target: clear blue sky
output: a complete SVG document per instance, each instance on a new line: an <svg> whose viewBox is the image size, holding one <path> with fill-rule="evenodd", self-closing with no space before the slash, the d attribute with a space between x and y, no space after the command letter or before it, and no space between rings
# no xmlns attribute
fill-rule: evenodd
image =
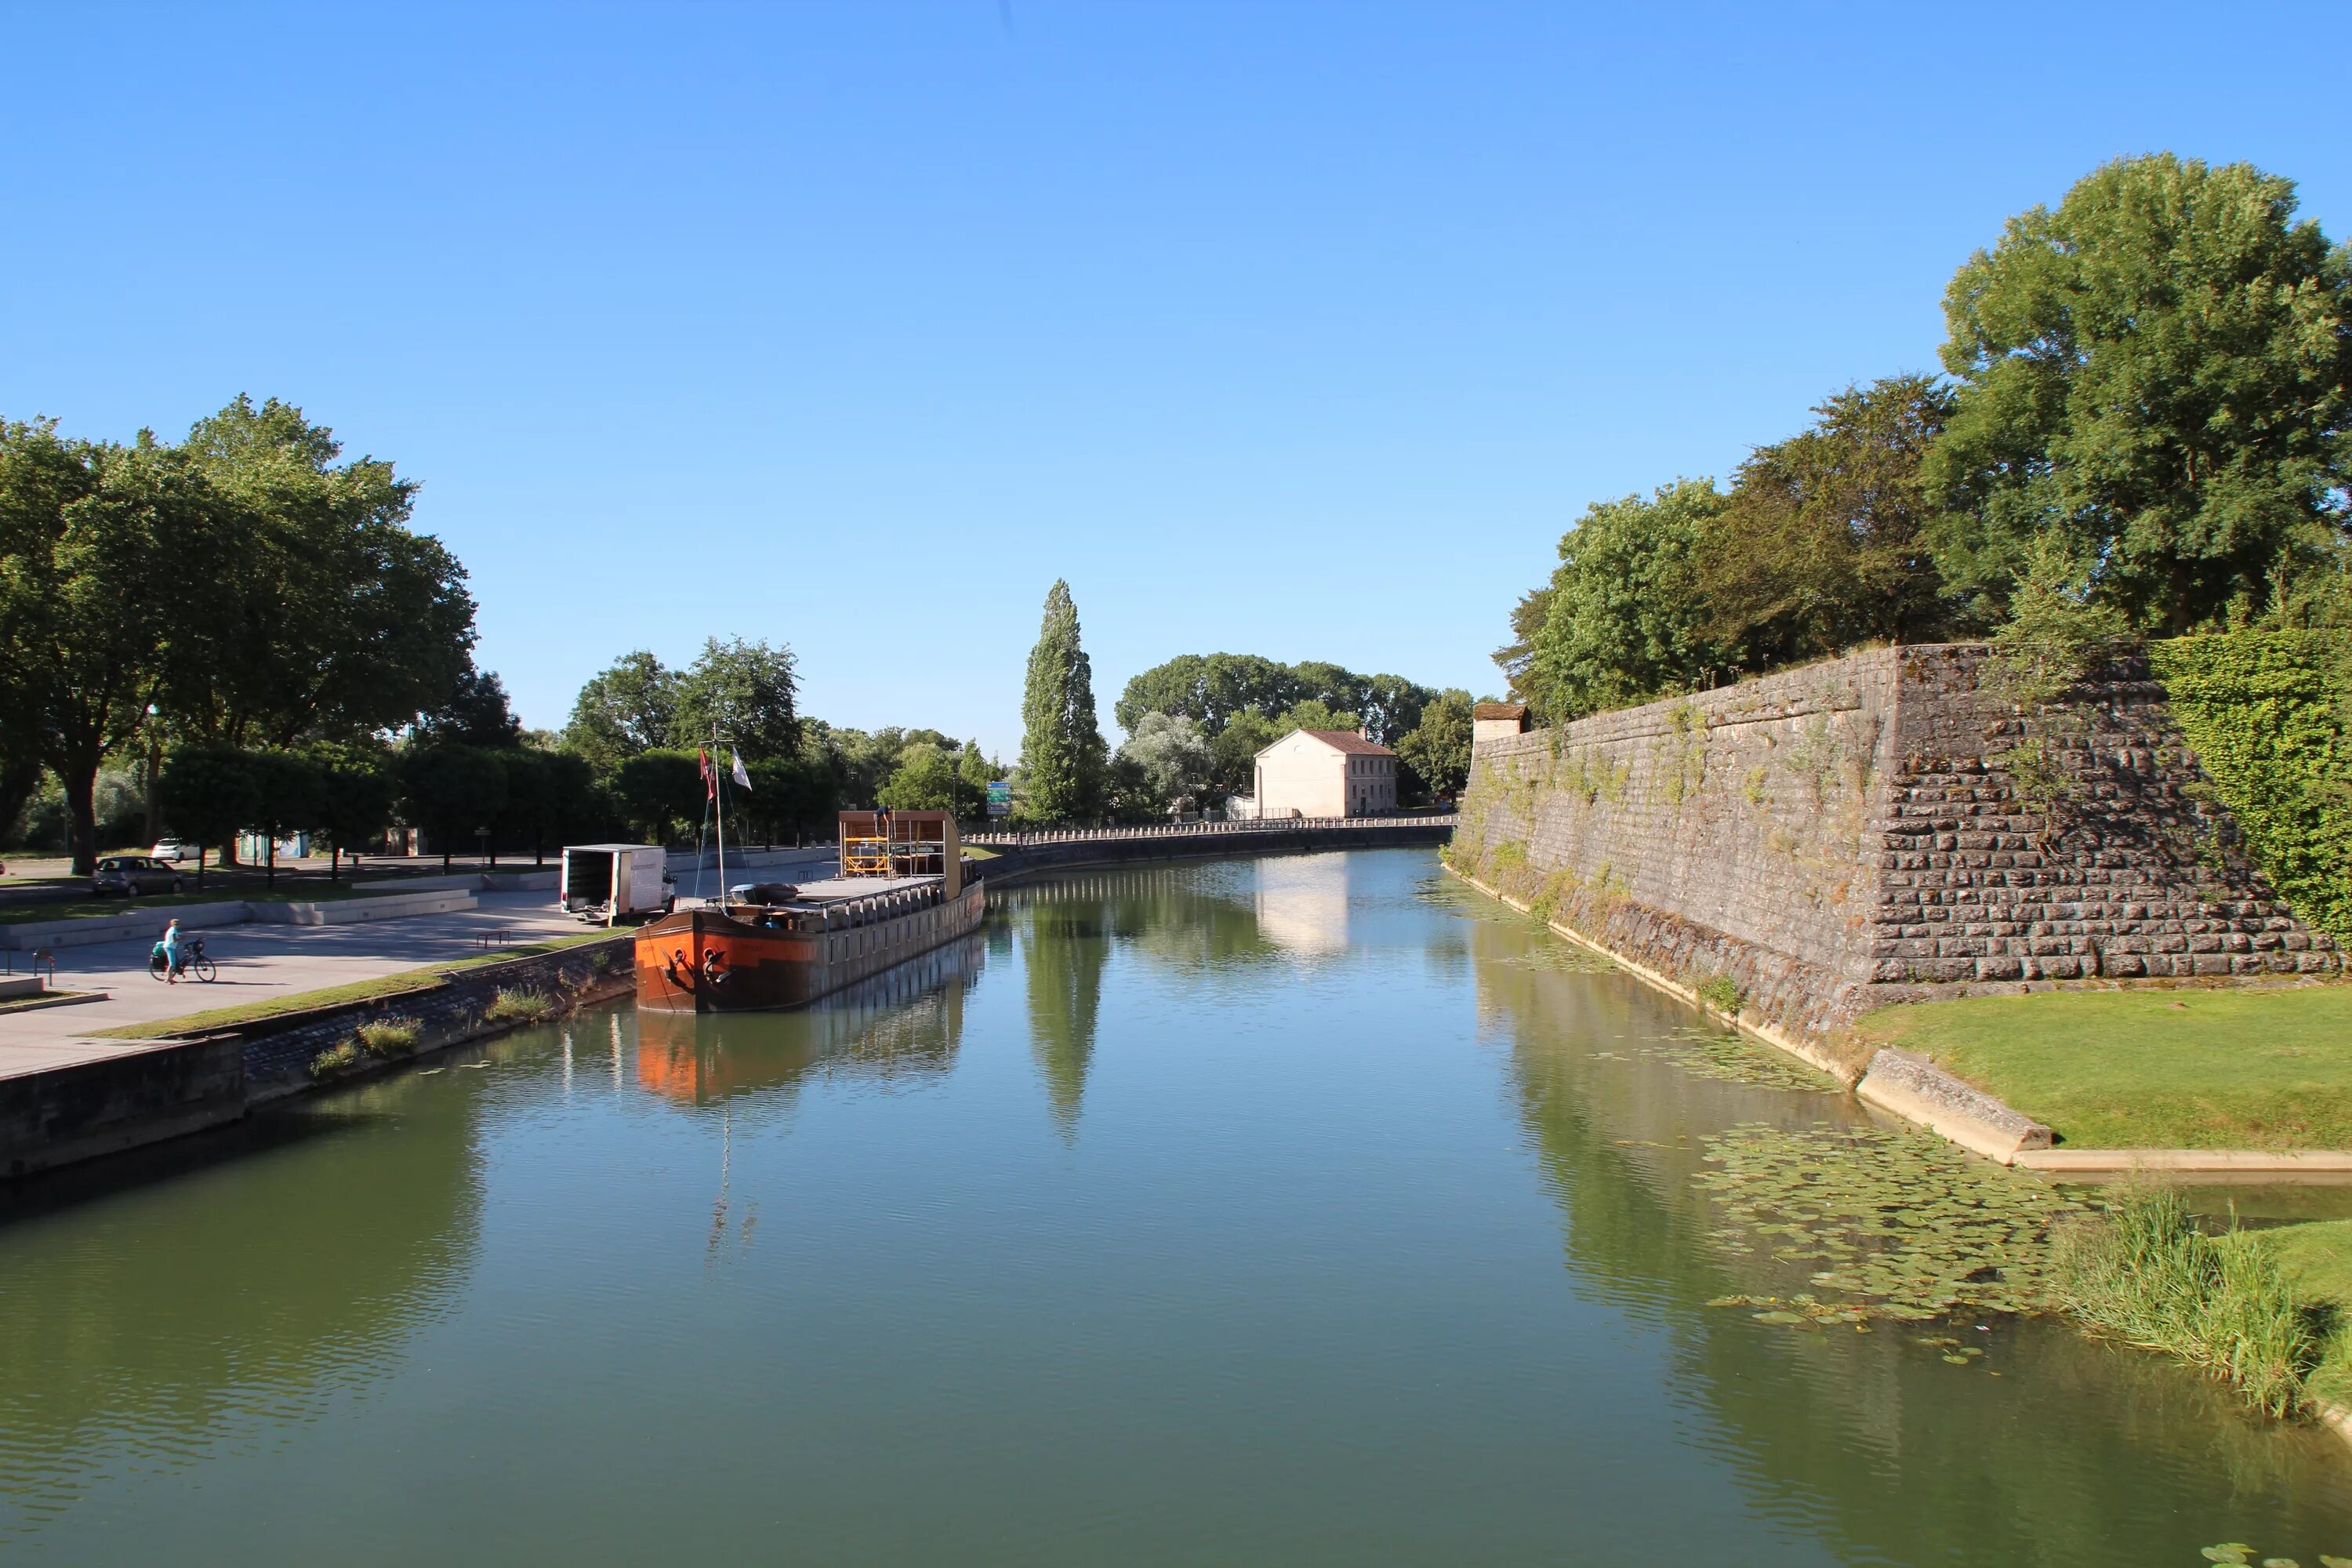
<svg viewBox="0 0 2352 1568"><path fill-rule="evenodd" d="M56 415L76 435L172 434L241 391L289 399L425 484L416 521L456 548L480 599L481 662L504 675L528 723L560 725L580 681L633 646L682 663L711 632L787 640L801 655L805 710L842 724L929 724L1015 752L1021 674L1047 585L1066 575L1078 602L1104 715L1128 675L1180 651L1247 650L1491 690L1507 612L1586 503L1686 474L1720 474L1846 381L1934 365L1945 280L2004 220L2111 156L2163 148L2289 174L2331 236L2352 227L2335 6L1577 8L1567 5L958 3L793 6L7 7L0 61L0 415Z"/></svg>

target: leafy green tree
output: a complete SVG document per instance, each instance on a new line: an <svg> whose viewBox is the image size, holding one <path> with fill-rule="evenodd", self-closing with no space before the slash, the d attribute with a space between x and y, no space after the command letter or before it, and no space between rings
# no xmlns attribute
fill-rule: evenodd
<svg viewBox="0 0 2352 1568"><path fill-rule="evenodd" d="M958 773L961 802L959 813L974 821L985 819L989 784L1003 776L982 753L978 740L968 740L958 760Z"/></svg>
<svg viewBox="0 0 2352 1568"><path fill-rule="evenodd" d="M1697 555L1697 591L1708 607L1711 637L1752 670L1831 655L1868 639L1896 643L1939 640L1954 629L1955 607L1934 564L1928 542L1934 510L1924 496L1923 458L1951 412L1951 394L1929 376L1906 375L1843 391L1816 407L1816 425L1781 442L1757 448L1740 468L1726 504L1706 531Z"/></svg>
<svg viewBox="0 0 2352 1568"><path fill-rule="evenodd" d="M1549 693L1554 721L1642 700L1672 688L1694 684L1707 668L1723 668L1729 660L1706 635L1708 613L1698 591L1696 557L1702 538L1722 510L1723 500L1711 480L1683 479L1661 488L1649 499L1635 495L1591 506L1576 528L1562 538L1545 624L1534 645L1535 677Z"/></svg>
<svg viewBox="0 0 2352 1568"><path fill-rule="evenodd" d="M260 793L248 753L235 748L183 744L170 751L159 778L159 795L164 819L175 834L198 845L198 888L205 883L205 847L227 843L259 817Z"/></svg>
<svg viewBox="0 0 2352 1568"><path fill-rule="evenodd" d="M1258 656L1221 654L1180 656L1130 679L1114 710L1119 725L1132 735L1144 714L1155 712L1192 719L1212 740L1245 708L1270 714L1286 711L1303 700L1317 700L1330 711L1360 714L1375 739L1388 743L1416 723L1421 707L1435 694L1432 689L1391 674L1364 676L1327 661L1307 661L1287 666Z"/></svg>
<svg viewBox="0 0 2352 1568"><path fill-rule="evenodd" d="M506 779L505 803L493 822L492 856L499 842L530 847L535 864L543 864L545 847L594 821L598 805L595 785L586 760L572 753L517 746L497 749Z"/></svg>
<svg viewBox="0 0 2352 1568"><path fill-rule="evenodd" d="M929 742L918 742L902 750L897 766L880 790L878 804L893 810L911 809L961 812L963 805L955 756Z"/></svg>
<svg viewBox="0 0 2352 1568"><path fill-rule="evenodd" d="M1252 707L1236 713L1211 742L1213 767L1210 784L1219 795L1251 795L1255 788L1255 758L1257 752L1299 726L1286 724Z"/></svg>
<svg viewBox="0 0 2352 1568"><path fill-rule="evenodd" d="M18 740L11 751L35 750L62 784L74 868L84 875L94 866L97 848L95 780L103 761L141 736L165 667L163 611L178 597L167 575L184 524L204 510L203 484L174 454L148 444L127 447L59 439L51 424L0 424L0 641L8 672L20 684L8 700L34 722L33 741Z"/></svg>
<svg viewBox="0 0 2352 1568"><path fill-rule="evenodd" d="M677 679L675 719L667 742L673 747L705 745L715 729L726 743L748 757L785 758L797 755L801 745L801 726L796 711L796 660L790 648L737 638L723 641L712 637L695 663Z"/></svg>
<svg viewBox="0 0 2352 1568"><path fill-rule="evenodd" d="M756 834L765 842L791 839L796 842L831 828L839 802L838 777L823 756L806 753L794 759L747 761L747 771L753 783L750 794L730 795L731 814L740 813L747 834Z"/></svg>
<svg viewBox="0 0 2352 1568"><path fill-rule="evenodd" d="M407 528L417 486L372 456L340 463L341 444L292 405L239 397L194 426L177 451L203 480L209 505L194 509L169 540L168 558L175 584L163 681L176 725L194 739L284 748L307 739L341 739L402 726L455 689L474 640L474 608L461 564L437 540ZM184 592L190 574L202 583L201 592Z"/></svg>
<svg viewBox="0 0 2352 1568"><path fill-rule="evenodd" d="M1199 723L1186 716L1148 711L1140 717L1132 733L1118 750L1118 757L1134 771L1134 785L1139 788L1149 814L1157 816L1173 802L1204 789L1216 767L1215 758Z"/></svg>
<svg viewBox="0 0 2352 1568"><path fill-rule="evenodd" d="M1361 728L1363 721L1356 712L1336 710L1322 698L1307 698L1297 703L1276 721L1276 738L1301 729L1355 731Z"/></svg>
<svg viewBox="0 0 2352 1568"><path fill-rule="evenodd" d="M410 822L424 826L440 849L445 871L457 844L474 842L477 828L493 826L507 803L507 775L500 752L490 749L455 745L415 747L401 754L395 768L403 812Z"/></svg>
<svg viewBox="0 0 2352 1568"><path fill-rule="evenodd" d="M1535 658L1536 642L1549 615L1552 589L1549 581L1521 596L1509 616L1513 640L1494 651L1493 660L1506 676L1512 699L1528 704L1539 717L1548 717L1554 710L1553 697L1538 678Z"/></svg>
<svg viewBox="0 0 2352 1568"><path fill-rule="evenodd" d="M311 758L297 753L275 751L248 752L248 764L255 789L256 813L251 825L261 831L265 844L266 885L275 888L275 844L284 836L318 827L326 816L322 770Z"/></svg>
<svg viewBox="0 0 2352 1568"><path fill-rule="evenodd" d="M1039 638L1029 658L1024 690L1023 761L1032 811L1043 821L1086 820L1100 808L1107 747L1097 727L1089 659L1083 649L1079 620L1066 583L1057 579L1047 595Z"/></svg>
<svg viewBox="0 0 2352 1568"><path fill-rule="evenodd" d="M1393 747L1412 779L1427 795L1456 795L1466 785L1474 740L1473 702L1468 691L1450 688L1423 707L1417 726L1396 741Z"/></svg>
<svg viewBox="0 0 2352 1568"><path fill-rule="evenodd" d="M522 745L522 726L513 713L501 679L495 673L478 670L469 659L449 693L417 718L416 737L425 744L461 744L509 750Z"/></svg>
<svg viewBox="0 0 2352 1568"><path fill-rule="evenodd" d="M644 834L647 842L665 844L690 835L706 814L708 796L696 752L665 748L645 752L622 763L611 786L616 805L634 828Z"/></svg>
<svg viewBox="0 0 2352 1568"><path fill-rule="evenodd" d="M362 849L380 845L394 811L398 786L381 758L352 746L320 758L318 827L331 845L331 881L339 878L341 857L349 853L356 863Z"/></svg>
<svg viewBox="0 0 2352 1568"><path fill-rule="evenodd" d="M2093 595L2123 610L2138 627L2179 632L2266 608L2282 565L2322 554L2344 534L2352 463L2352 251L2330 246L2314 221L2296 221L2294 184L2242 163L2216 167L2164 153L2112 162L2074 184L2054 213L2038 205L2011 220L1995 248L1971 257L1947 290L1944 366L1959 383L1955 411L1926 465L1928 492L1953 515L1937 547L1947 577L2002 607L2035 539L2054 532L2069 557L2093 565Z"/></svg>
<svg viewBox="0 0 2352 1568"><path fill-rule="evenodd" d="M651 653L641 649L628 653L585 683L576 698L563 737L563 748L584 758L599 779L610 779L625 761L646 752L668 745L677 722L677 678Z"/></svg>

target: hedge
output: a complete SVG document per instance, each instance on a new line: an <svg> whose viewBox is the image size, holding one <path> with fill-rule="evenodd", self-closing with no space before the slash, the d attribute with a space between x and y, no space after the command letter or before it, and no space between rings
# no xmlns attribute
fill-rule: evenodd
<svg viewBox="0 0 2352 1568"><path fill-rule="evenodd" d="M2252 861L2301 918L2342 941L2352 942L2352 707L2347 706L2347 679L2352 679L2352 635L2340 631L2228 632L2158 642L2149 647L2151 668L2168 689L2174 718L2242 832Z"/></svg>

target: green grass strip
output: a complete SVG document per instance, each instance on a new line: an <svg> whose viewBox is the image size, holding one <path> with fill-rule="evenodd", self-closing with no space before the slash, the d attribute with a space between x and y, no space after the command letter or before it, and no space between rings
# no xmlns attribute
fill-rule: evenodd
<svg viewBox="0 0 2352 1568"><path fill-rule="evenodd" d="M208 890L142 895L137 899L111 898L0 908L0 924L113 917L182 905L239 902L253 904L330 902L401 889L357 889L344 883L290 892L215 888Z"/></svg>
<svg viewBox="0 0 2352 1568"><path fill-rule="evenodd" d="M2352 984L2243 989L2158 988L2045 993L1904 1005L1878 1010L1863 1017L1857 1031L1870 1046L1894 1046L1917 1052L2053 1129L2063 1144L2098 1148L2352 1150Z"/></svg>
<svg viewBox="0 0 2352 1568"><path fill-rule="evenodd" d="M87 1037L148 1039L234 1026L290 1013L438 988L444 975L552 952L609 938L619 933L599 929L467 958L387 974L368 980L296 994L276 999L208 1010L172 1018L90 1032Z"/></svg>

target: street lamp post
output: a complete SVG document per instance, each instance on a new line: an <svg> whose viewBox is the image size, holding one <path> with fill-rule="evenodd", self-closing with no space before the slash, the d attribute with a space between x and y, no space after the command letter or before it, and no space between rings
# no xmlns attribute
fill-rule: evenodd
<svg viewBox="0 0 2352 1568"><path fill-rule="evenodd" d="M148 844L152 847L159 838L158 777L160 770L160 731L158 726L159 710L157 705L151 703L145 708L148 747L145 783L145 829Z"/></svg>

